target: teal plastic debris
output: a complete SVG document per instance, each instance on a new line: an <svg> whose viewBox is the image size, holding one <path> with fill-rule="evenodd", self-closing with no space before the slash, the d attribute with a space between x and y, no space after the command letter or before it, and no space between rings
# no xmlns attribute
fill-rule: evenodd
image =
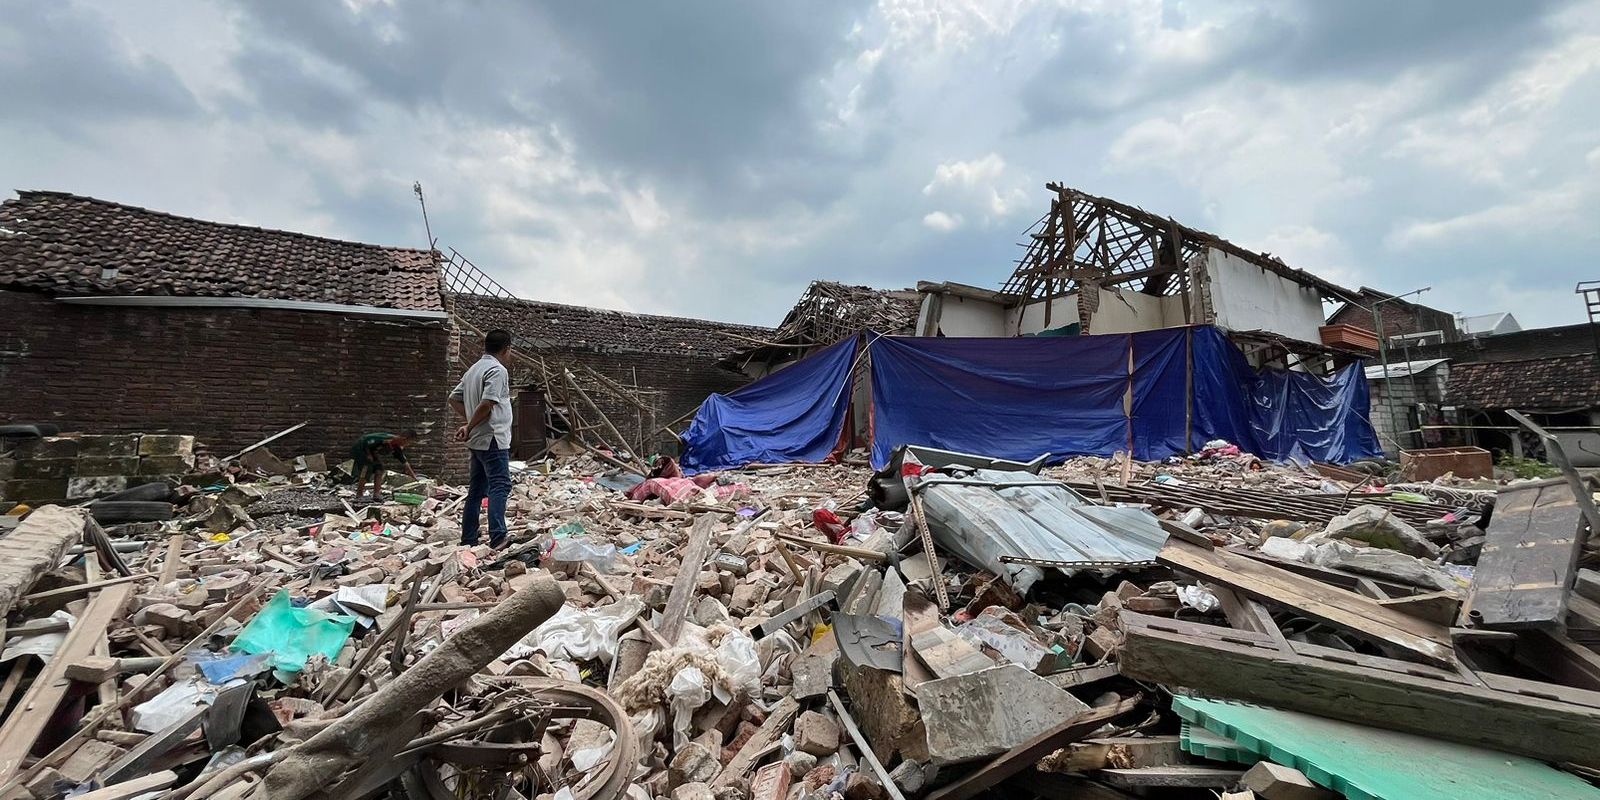
<svg viewBox="0 0 1600 800"><path fill-rule="evenodd" d="M1247 750L1229 738L1209 731L1198 725L1186 721L1182 723L1180 741L1182 749L1189 754L1211 760L1237 763L1245 765L1253 765L1262 759L1259 756Z"/></svg>
<svg viewBox="0 0 1600 800"><path fill-rule="evenodd" d="M356 619L306 608L294 608L287 590L280 590L262 610L248 622L231 646L234 650L251 654L266 653L271 655L273 667L280 672L294 674L301 671L311 656L321 654L333 661L353 631Z"/></svg>
<svg viewBox="0 0 1600 800"><path fill-rule="evenodd" d="M582 522L576 520L567 523L555 529L552 533L553 537L559 539L575 536L579 536L585 534L586 530Z"/></svg>
<svg viewBox="0 0 1600 800"><path fill-rule="evenodd" d="M1355 800L1598 800L1600 790L1572 775L1527 757L1271 708L1180 696L1174 697L1173 708L1182 719L1230 739L1264 759L1300 770L1314 782Z"/></svg>

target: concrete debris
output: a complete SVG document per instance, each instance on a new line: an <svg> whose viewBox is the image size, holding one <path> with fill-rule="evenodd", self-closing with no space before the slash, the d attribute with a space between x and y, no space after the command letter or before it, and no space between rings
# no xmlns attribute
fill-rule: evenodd
<svg viewBox="0 0 1600 800"><path fill-rule="evenodd" d="M385 501L362 503L315 459L253 449L250 458L221 463L189 436L57 437L27 449L29 481L77 481L78 489L137 492L131 501L169 504L168 519L107 521L61 505L22 510L0 561L0 592L16 652L0 690L61 726L21 725L16 701L0 729L0 783L47 800L105 784L172 778L170 796L431 796L469 776L483 796L658 800L808 800L996 796L1115 796L1148 789L1173 797L1295 797L1307 787L1263 761L1236 787L1217 783L1247 765L1212 762L1178 735L1180 722L1157 684L1515 752L1533 740L1555 760L1600 769L1600 711L1563 700L1566 689L1600 690L1582 655L1600 630L1600 578L1580 570L1566 630L1479 631L1463 603L1483 541L1484 497L1422 520L1459 492L1409 490L1434 500L1408 510L1364 476L1355 482L1211 448L1204 455L1151 464L1084 456L1051 468L945 453L912 482L851 464L758 466L703 481L742 488L631 500L620 488L639 484L605 457L578 454L515 470L504 549L460 545L464 487L400 475ZM1011 481L1010 499L1049 498L1021 532L1007 528L1027 509L990 507L1001 492L973 480ZM28 648L46 637L69 657L54 670ZM932 569L912 498L926 502ZM1473 677L1488 662L1516 668L1515 676ZM1459 716L1480 705L1498 716L1480 725ZM1420 643L1438 646L1424 666L1406 652ZM141 470L173 469L148 489ZM213 734L237 746L212 758Z"/></svg>
<svg viewBox="0 0 1600 800"><path fill-rule="evenodd" d="M1370 546L1395 550L1418 558L1436 558L1440 553L1439 546L1430 541L1420 532L1395 515L1392 511L1375 505L1359 505L1347 513L1331 520L1323 531L1329 538L1355 540Z"/></svg>

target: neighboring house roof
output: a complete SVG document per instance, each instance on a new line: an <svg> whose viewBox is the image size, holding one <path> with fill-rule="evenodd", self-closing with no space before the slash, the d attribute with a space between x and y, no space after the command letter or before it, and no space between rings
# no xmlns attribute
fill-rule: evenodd
<svg viewBox="0 0 1600 800"><path fill-rule="evenodd" d="M60 192L19 190L17 198L0 203L0 288L28 289L64 295L139 295L270 299L430 311L443 310L436 254L427 250L386 247L242 225L206 221Z"/></svg>
<svg viewBox="0 0 1600 800"><path fill-rule="evenodd" d="M1452 364L1446 391L1446 401L1454 405L1483 409L1540 409L1549 410L1600 406L1600 362L1594 354L1587 353L1523 360Z"/></svg>
<svg viewBox="0 0 1600 800"><path fill-rule="evenodd" d="M774 332L769 328L678 317L651 315L543 302L464 294L450 296L456 313L480 329L503 328L541 348L598 352L621 352L696 355L719 359L769 339Z"/></svg>
<svg viewBox="0 0 1600 800"><path fill-rule="evenodd" d="M1368 381L1384 380L1386 368L1389 379L1407 377L1414 374L1421 374L1449 360L1442 358L1435 358L1405 362L1391 363L1386 367L1381 364L1370 364L1365 367L1365 376Z"/></svg>
<svg viewBox="0 0 1600 800"><path fill-rule="evenodd" d="M1469 336L1499 335L1519 331L1523 329L1511 313L1500 312L1491 314L1468 316L1460 319L1460 328L1463 333Z"/></svg>
<svg viewBox="0 0 1600 800"><path fill-rule="evenodd" d="M806 345L829 345L845 337L869 329L879 333L893 335L913 333L922 303L921 293L913 289L882 290L864 286L854 286L832 281L816 280L811 283L781 323L774 338L779 342Z"/></svg>
<svg viewBox="0 0 1600 800"><path fill-rule="evenodd" d="M1411 309L1415 312L1428 315L1441 324L1447 322L1459 326L1459 319L1453 314L1402 298L1396 298L1393 294L1362 285L1353 299L1348 299L1327 318L1331 323L1352 310L1361 312L1358 319L1345 322L1344 324L1354 324L1358 327L1366 326L1369 330L1374 321L1372 317L1372 310L1375 303L1383 300L1385 309L1402 308Z"/></svg>

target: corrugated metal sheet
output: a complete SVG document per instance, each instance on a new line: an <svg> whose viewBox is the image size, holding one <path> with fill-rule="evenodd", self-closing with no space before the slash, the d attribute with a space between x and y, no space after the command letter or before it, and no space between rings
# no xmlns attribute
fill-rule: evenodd
<svg viewBox="0 0 1600 800"><path fill-rule="evenodd" d="M1130 563L1152 561L1167 537L1155 516L1145 509L1096 506L1063 484L1023 472L977 470L968 478L938 476L918 481L916 491L921 494L929 528L939 546L971 564L1003 576L1018 590L1025 593L1044 573L1040 566L1001 563L1000 556L1069 561Z"/></svg>

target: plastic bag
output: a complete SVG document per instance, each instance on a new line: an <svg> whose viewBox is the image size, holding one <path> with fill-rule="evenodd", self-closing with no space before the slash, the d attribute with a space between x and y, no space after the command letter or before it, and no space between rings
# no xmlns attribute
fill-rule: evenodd
<svg viewBox="0 0 1600 800"><path fill-rule="evenodd" d="M1177 592L1179 599L1185 606L1193 608L1203 613L1212 611L1220 607L1220 601L1215 595L1205 588L1194 585L1178 586Z"/></svg>
<svg viewBox="0 0 1600 800"><path fill-rule="evenodd" d="M685 667L674 675L667 689L667 694L673 718L674 751L683 747L693 738L692 721L693 713L710 700L711 695L706 686L707 681L699 669L692 667Z"/></svg>
<svg viewBox="0 0 1600 800"><path fill-rule="evenodd" d="M755 697L761 694L761 666L755 642L750 636L739 631L732 631L725 635L716 648L718 664L722 667L730 687L744 692L746 696Z"/></svg>
<svg viewBox="0 0 1600 800"><path fill-rule="evenodd" d="M336 658L354 628L355 620L347 616L329 614L315 610L292 607L288 590L281 590L243 629L233 643L232 648L245 653L272 653L272 665L281 672L293 674L302 670L308 658L319 653L331 662Z"/></svg>
<svg viewBox="0 0 1600 800"><path fill-rule="evenodd" d="M536 651L545 652L551 659L588 660L598 658L609 663L615 656L619 634L631 624L644 610L644 602L631 596L605 606L580 610L570 605L564 605L551 617L528 634L505 654L510 659L524 658Z"/></svg>
<svg viewBox="0 0 1600 800"><path fill-rule="evenodd" d="M610 572L614 564L617 549L614 544L603 543L587 535L577 535L556 539L547 556L548 560L559 562L588 562L601 572Z"/></svg>

